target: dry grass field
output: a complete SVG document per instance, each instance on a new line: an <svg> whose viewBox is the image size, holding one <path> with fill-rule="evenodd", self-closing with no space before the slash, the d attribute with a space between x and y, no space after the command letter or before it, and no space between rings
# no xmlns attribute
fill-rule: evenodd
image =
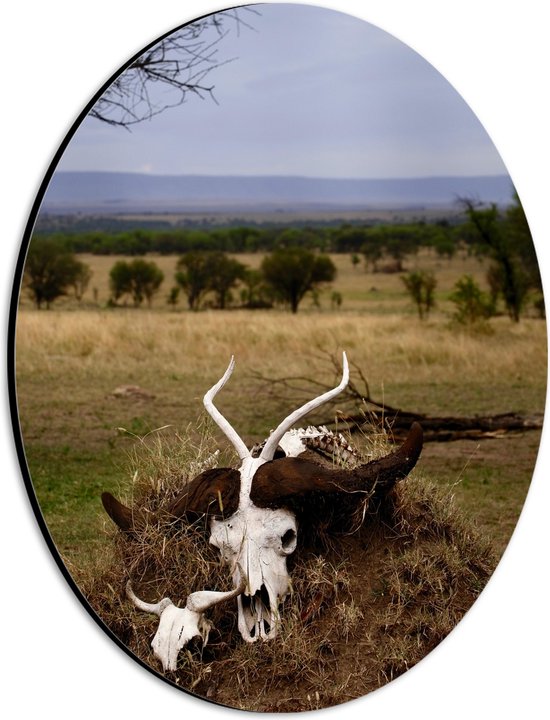
<svg viewBox="0 0 550 720"><path fill-rule="evenodd" d="M268 377L307 377L330 386L336 374L325 353L346 350L350 359L368 377L371 395L389 405L423 413L466 415L511 412L543 412L546 386L546 329L543 321L529 316L516 325L505 316L493 318L485 332L470 332L452 325L448 295L456 279L468 271L483 282L484 266L477 260L463 256L448 262L426 253L409 261L408 268L434 269L438 279L436 312L425 322L419 321L398 276L367 273L352 266L349 256L335 256L339 272L333 288L343 294L343 304L339 312L330 308L330 292L323 294L320 309L306 299L296 316L284 311L207 310L192 314L182 307L171 310L164 304L177 258L156 257L167 278L152 309L106 308L109 270L116 257L87 257L94 274L82 304L66 299L55 303L51 311L36 311L23 297L17 323L16 352L17 393L22 435L33 485L56 546L77 582L98 592L92 581L100 560L112 546L114 534L98 500L103 489L127 496L141 471L129 461L144 436L161 437L174 447L201 441L202 395L223 373L231 355L236 355L236 371L216 403L248 444L262 439L296 404L290 397L276 397L255 373ZM437 488L477 530L480 546L490 545L498 558L509 540L527 493L541 434L531 431L484 440L426 444L415 475ZM144 393L122 397L113 392L122 385L138 385ZM360 684L342 691L342 700L368 689ZM224 689L219 702L241 706ZM238 257L251 266L260 263L260 256ZM293 709L321 707L314 698ZM216 429L214 442L226 449L226 441ZM369 689L388 680L376 673ZM326 685L331 676L328 670L317 677ZM249 663L240 675L243 683L252 669ZM485 576L495 566L484 559ZM239 662L244 663L246 652L241 649ZM258 663L253 651L247 661Z"/></svg>
<svg viewBox="0 0 550 720"><path fill-rule="evenodd" d="M77 508L83 497L92 502L85 524L93 521L102 479L110 487L124 480L125 451L132 439L119 428L139 436L169 424L178 430L196 422L202 411L202 394L221 376L232 353L237 358L237 368L230 385L219 398L220 409L233 421L247 442L260 441L290 408L267 392L265 385L253 376L256 370L269 377L306 376L329 385L335 377L319 350L347 351L351 360L367 374L372 396L392 406L433 414L486 414L510 411L543 412L545 391L545 339L541 320L525 320L516 325L504 318L493 321L494 333L489 336L456 332L441 317L421 324L414 316L320 313L248 312L161 313L153 311L122 311L40 312L24 310L19 315L17 346L17 385L22 432L36 488L55 531L57 517L62 516L62 534L53 533L63 552L81 554L64 534L71 525L66 514L67 491L74 489ZM505 465L503 473L514 475L525 450L526 458L512 514L515 519L530 478L538 444L536 433L527 433L523 440L516 436L505 439L428 446L423 457L425 464L461 488L488 451L492 457L481 473L499 479L493 463ZM112 392L121 385L138 385L146 391L147 397L116 398ZM69 483L57 478L58 465L72 475ZM513 465L506 464L504 449L509 447ZM49 494L50 483L61 491L62 505L55 490ZM86 457L93 475L91 485L86 472ZM504 529L507 535L515 522L511 520ZM94 528L89 536L98 539Z"/></svg>

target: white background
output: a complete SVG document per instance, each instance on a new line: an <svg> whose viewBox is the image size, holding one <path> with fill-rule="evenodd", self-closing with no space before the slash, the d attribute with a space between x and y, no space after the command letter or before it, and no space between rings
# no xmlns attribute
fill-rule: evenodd
<svg viewBox="0 0 550 720"><path fill-rule="evenodd" d="M7 392L3 385L0 441L3 475L1 538L2 555L2 705L16 717L30 716L33 711L63 719L125 716L137 719L189 713L202 717L237 712L217 708L172 689L133 662L103 634L72 594L51 557L32 513L16 460L9 418ZM2 223L2 300L5 331L15 262L31 204L54 153L76 116L102 83L135 52L165 31L207 12L223 9L222 5L206 1L156 2L97 0L90 4L53 0L45 3L11 3L2 20ZM430 720L434 718L547 718L550 709L547 695L549 642L548 517L550 506L547 477L549 454L546 440L518 528L499 568L473 609L441 646L402 678L367 697L322 714L364 712L374 717ZM382 27L421 53L454 85L478 116L499 150L523 201L538 250L548 296L550 214L547 201L550 152L548 90L550 56L545 5L537 0L463 0L459 3L423 0L376 0L361 2L316 3L351 13Z"/></svg>

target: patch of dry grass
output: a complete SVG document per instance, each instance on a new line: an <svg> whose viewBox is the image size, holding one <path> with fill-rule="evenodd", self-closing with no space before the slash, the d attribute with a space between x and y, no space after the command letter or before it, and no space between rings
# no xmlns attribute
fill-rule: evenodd
<svg viewBox="0 0 550 720"><path fill-rule="evenodd" d="M279 312L214 311L201 313L163 314L142 310L121 312L98 311L68 313L60 311L41 312L25 311L19 313L17 333L17 367L20 374L88 373L97 376L124 370L130 375L158 376L159 380L171 374L216 379L224 371L231 353L237 358L238 368L232 383L239 382L239 375L259 369L265 374L313 373L312 360L316 348L343 349L376 385L390 387L392 383L434 384L452 379L490 383L505 380L510 383L544 377L546 365L545 339L540 321L527 319L516 325L504 319L494 321L494 334L490 337L453 331L442 319L421 323L399 315L375 316L360 313L346 314L291 314Z"/></svg>

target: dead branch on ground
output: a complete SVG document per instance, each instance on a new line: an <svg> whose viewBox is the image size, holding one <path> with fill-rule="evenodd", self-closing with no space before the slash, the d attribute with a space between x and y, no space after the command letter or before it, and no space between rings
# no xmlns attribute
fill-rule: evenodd
<svg viewBox="0 0 550 720"><path fill-rule="evenodd" d="M314 420L316 424L353 432L368 424L380 427L395 441L402 441L414 421L420 422L424 430L424 440L442 442L467 439L472 440L501 437L507 433L542 429L543 413L526 414L511 412L481 416L437 416L393 407L372 397L368 380L363 371L356 363L350 363L350 380L346 389L332 402L324 406L326 417ZM318 394L333 386L300 375L271 378L255 371L252 378L263 385L263 389L272 399L288 404L291 397L293 402L309 399L314 394ZM332 367L336 378L341 371L341 358L334 353L319 349L315 359ZM337 403L340 409L334 412Z"/></svg>

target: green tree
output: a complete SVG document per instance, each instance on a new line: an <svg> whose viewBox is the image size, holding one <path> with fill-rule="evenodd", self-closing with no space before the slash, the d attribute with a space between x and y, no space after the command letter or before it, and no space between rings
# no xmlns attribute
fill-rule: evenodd
<svg viewBox="0 0 550 720"><path fill-rule="evenodd" d="M75 275L73 279L72 285L76 299L80 302L88 286L93 274L89 266L83 262L76 260L77 265Z"/></svg>
<svg viewBox="0 0 550 720"><path fill-rule="evenodd" d="M513 202L507 209L505 216L507 234L509 242L521 264L525 275L528 287L534 291L534 303L541 316L545 316L544 300L541 274L532 237L526 216L518 194L514 190Z"/></svg>
<svg viewBox="0 0 550 720"><path fill-rule="evenodd" d="M298 228L290 227L281 231L277 237L276 246L281 248L300 247L311 249L318 247L320 243L319 234L316 232L309 228Z"/></svg>
<svg viewBox="0 0 550 720"><path fill-rule="evenodd" d="M68 251L59 243L52 239L41 239L35 238L30 245L25 265L23 283L39 310L45 304L48 309L52 302L59 297L67 294L69 290L77 281L79 274L83 273L84 264L77 260L72 252Z"/></svg>
<svg viewBox="0 0 550 720"><path fill-rule="evenodd" d="M331 305L333 309L340 309L342 305L343 299L342 294L338 291L333 291L331 295Z"/></svg>
<svg viewBox="0 0 550 720"><path fill-rule="evenodd" d="M110 271L110 284L114 300L118 301L125 293L131 295L135 307L139 307L145 299L150 307L154 296L158 291L164 279L164 274L154 262L141 259L136 259L130 262L118 261Z"/></svg>
<svg viewBox="0 0 550 720"><path fill-rule="evenodd" d="M345 252L356 253L361 251L364 244L369 230L364 228L344 224L332 233L332 245L335 252Z"/></svg>
<svg viewBox="0 0 550 720"><path fill-rule="evenodd" d="M198 310L203 299L210 289L210 253L207 251L198 251L190 251L180 258L177 264L175 278L176 282L183 290L187 298L189 309L194 311Z"/></svg>
<svg viewBox="0 0 550 720"><path fill-rule="evenodd" d="M241 293L241 298L244 305L249 308L268 308L273 306L271 289L267 285L263 274L260 270L247 267L242 280L243 286Z"/></svg>
<svg viewBox="0 0 550 720"><path fill-rule="evenodd" d="M400 276L409 294L416 305L419 316L421 320L428 316L430 311L435 306L435 299L434 294L437 283L436 279L433 273L429 271L414 271L409 273L405 276Z"/></svg>
<svg viewBox="0 0 550 720"><path fill-rule="evenodd" d="M154 262L141 259L137 259L130 263L132 275L132 285L131 292L135 307L140 305L145 299L150 307L153 297L158 291L164 279L164 274Z"/></svg>
<svg viewBox="0 0 550 720"><path fill-rule="evenodd" d="M174 310L179 300L180 288L179 286L173 286L170 291L166 299L167 302Z"/></svg>
<svg viewBox="0 0 550 720"><path fill-rule="evenodd" d="M292 312L296 313L299 305L305 294L325 283L333 281L336 276L336 268L331 260L327 255L317 254L307 249L301 247L278 248L262 260L261 269L266 281L271 287L277 298L290 306Z"/></svg>
<svg viewBox="0 0 550 720"><path fill-rule="evenodd" d="M126 294L131 292L131 270L128 262L120 260L116 262L110 270L109 279L110 288L113 301L116 303Z"/></svg>
<svg viewBox="0 0 550 720"><path fill-rule="evenodd" d="M457 249L456 244L450 234L446 233L440 233L435 235L432 242L432 246L434 247L436 252L439 257L447 257L449 260L453 258Z"/></svg>
<svg viewBox="0 0 550 720"><path fill-rule="evenodd" d="M526 222L521 233L516 224L500 214L496 203L482 209L479 204L467 198L461 200L469 221L466 229L467 239L479 254L487 255L492 259L495 266L491 271L491 283L494 290L499 290L502 295L507 312L513 321L519 322L521 313L526 301L529 288L533 286L532 265L536 263L532 241ZM516 207L516 216L512 210L512 218L520 223L520 213Z"/></svg>
<svg viewBox="0 0 550 720"><path fill-rule="evenodd" d="M361 246L361 251L365 258L366 266L371 265L374 272L377 268L377 262L384 256L390 256L393 260L396 268L399 272L403 270L403 261L407 255L416 253L420 245L424 242L426 233L425 227L420 225L382 225L364 229L363 234L363 242Z"/></svg>
<svg viewBox="0 0 550 720"><path fill-rule="evenodd" d="M223 309L227 306L230 295L230 291L245 277L246 266L235 259L228 256L222 252L215 252L210 254L208 259L209 275L208 287L213 292L216 299L216 304L218 308Z"/></svg>
<svg viewBox="0 0 550 720"><path fill-rule="evenodd" d="M382 258L383 252L383 247L376 235L365 235L365 241L361 247L361 251L364 257L366 270L370 266L373 272L377 272L377 263Z"/></svg>
<svg viewBox="0 0 550 720"><path fill-rule="evenodd" d="M414 226L403 226L398 225L385 228L384 248L385 252L391 256L398 265L401 271L404 258L408 255L416 253L419 247L422 243L422 228Z"/></svg>

